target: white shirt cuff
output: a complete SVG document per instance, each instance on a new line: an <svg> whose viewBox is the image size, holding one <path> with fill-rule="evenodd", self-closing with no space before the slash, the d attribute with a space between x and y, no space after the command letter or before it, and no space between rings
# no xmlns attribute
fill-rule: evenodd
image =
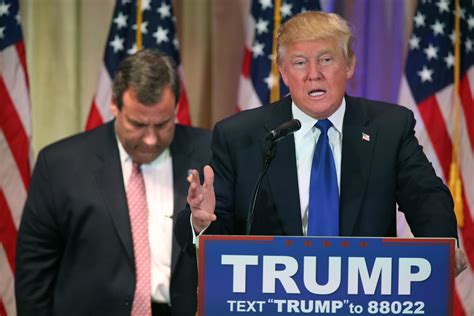
<svg viewBox="0 0 474 316"><path fill-rule="evenodd" d="M192 221L192 213L190 216L190 221L191 229L193 236L193 244L197 246L195 247L198 247L197 240L198 242L198 237L200 237L205 231L209 226L205 227L197 236L193 226Z"/></svg>

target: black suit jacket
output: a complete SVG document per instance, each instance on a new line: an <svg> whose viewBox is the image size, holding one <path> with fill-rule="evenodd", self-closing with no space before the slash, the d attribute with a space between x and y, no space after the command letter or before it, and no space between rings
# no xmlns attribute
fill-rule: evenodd
<svg viewBox="0 0 474 316"><path fill-rule="evenodd" d="M342 150L340 197L340 235L345 236L396 236L396 203L404 213L415 236L456 237L457 231L451 196L448 189L435 174L434 170L424 154L414 134L415 120L411 111L401 106L346 96L346 111L344 116ZM263 163L263 155L267 147L263 139L267 132L292 118L291 99L287 97L271 105L239 113L216 124L213 135L212 148L213 154L212 163L215 173L216 210L217 220L208 227L205 234L245 234L247 215L252 194ZM251 234L262 235L302 235L302 225L296 164L294 138L292 134L278 143L275 157L262 184L256 206ZM189 222L190 210L188 206L179 216L176 232L177 240L184 249L192 249L192 234ZM369 141L361 139L363 132L371 137Z"/></svg>
<svg viewBox="0 0 474 316"><path fill-rule="evenodd" d="M130 315L135 286L135 275L133 247L127 202L114 126L112 122L91 131L77 135L47 147L39 155L33 175L19 230L16 259L16 295L18 315ZM188 187L186 179L188 168L201 168L210 158L210 132L177 125L174 139L170 147L173 165L174 201L175 214L185 206ZM190 284L196 277L196 266L192 258L182 252L173 237L170 295L173 315L195 315L195 284Z"/></svg>

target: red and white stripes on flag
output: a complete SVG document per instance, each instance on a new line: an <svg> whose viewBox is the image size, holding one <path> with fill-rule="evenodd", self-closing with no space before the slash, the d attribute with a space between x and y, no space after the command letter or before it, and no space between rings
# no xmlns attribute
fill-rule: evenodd
<svg viewBox="0 0 474 316"><path fill-rule="evenodd" d="M171 0L147 0L127 1L117 0L105 51L104 59L100 71L96 94L93 100L86 126L86 130L94 128L112 119L112 114L109 108L112 96L112 81L119 63L124 58L142 48L155 48L172 57L178 66L179 72L183 80L182 69L180 68L179 46L175 30L175 19L172 8ZM181 79L182 90L177 110L177 122L186 125L191 125L188 101L184 83Z"/></svg>
<svg viewBox="0 0 474 316"><path fill-rule="evenodd" d="M409 42L409 50L405 71L405 75L402 79L399 102L414 111L417 121L416 134L437 173L450 187L454 199L458 226L459 244L466 254L468 261L468 268L455 279L454 316L474 315L474 143L474 49L473 44L474 36L474 2L470 0L432 2L420 1L414 18L413 32ZM459 180L457 186L453 185L455 179Z"/></svg>
<svg viewBox="0 0 474 316"><path fill-rule="evenodd" d="M32 129L31 124L31 112L25 52L21 31L18 4L18 0L9 0L0 2L0 315L16 315L16 310L14 292L15 256L17 233L22 211L27 194L33 162L31 144Z"/></svg>

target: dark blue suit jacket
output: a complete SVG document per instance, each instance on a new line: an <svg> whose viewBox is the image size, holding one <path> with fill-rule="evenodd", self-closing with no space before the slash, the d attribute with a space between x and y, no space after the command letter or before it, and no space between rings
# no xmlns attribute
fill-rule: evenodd
<svg viewBox="0 0 474 316"><path fill-rule="evenodd" d="M39 155L33 174L28 196L19 230L16 260L16 295L18 315L130 315L135 287L135 273L133 247L128 209L114 127L112 122L89 132L82 133L47 147ZM185 206L188 187L186 179L188 168L201 168L210 158L210 132L178 125L170 148L173 162L174 204L175 214ZM171 280L171 302L173 315L195 315L195 292L196 268L194 259L184 253L173 238Z"/></svg>
<svg viewBox="0 0 474 316"><path fill-rule="evenodd" d="M346 96L346 111L344 116L342 150L340 197L340 235L345 236L374 236L385 237L396 236L396 205L404 212L414 236L447 237L457 237L457 228L452 199L448 189L436 175L417 140L414 133L415 120L411 111L401 106ZM253 190L262 166L266 146L263 140L267 132L292 118L290 96L273 104L237 114L216 124L213 134L212 148L213 152L212 164L215 174L216 210L217 220L206 230L205 234L245 234L247 215ZM302 226L296 166L294 138L292 135L278 142L276 155L263 182L255 210L251 234L262 235L302 235ZM176 232L179 244L185 249L192 250L192 234L189 222L190 210L188 206L179 216ZM362 140L362 133L370 135L370 141Z"/></svg>

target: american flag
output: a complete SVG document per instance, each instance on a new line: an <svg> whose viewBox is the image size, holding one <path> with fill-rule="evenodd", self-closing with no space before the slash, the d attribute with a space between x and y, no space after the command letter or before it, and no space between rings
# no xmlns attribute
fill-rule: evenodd
<svg viewBox="0 0 474 316"><path fill-rule="evenodd" d="M20 23L19 4L17 0L1 0L0 5L0 155L0 315L16 315L16 310L14 294L15 255L17 232L30 180L30 174L33 163L31 144L32 129L31 124L31 112L25 50Z"/></svg>
<svg viewBox="0 0 474 316"><path fill-rule="evenodd" d="M474 176L474 104L473 100L474 82L474 1L470 0L453 1L445 0L420 0L414 17L413 32L409 40L409 49L404 76L401 83L400 102L413 110L417 119L417 135L437 173L450 187L455 203L455 209L458 222L459 243L464 250L468 259L468 268L455 281L454 315L474 315Z"/></svg>
<svg viewBox="0 0 474 316"><path fill-rule="evenodd" d="M320 10L319 0L253 0L251 4L251 12L248 16L243 61L240 78L237 109L242 110L258 107L277 100L282 96L288 94L288 90L280 79L276 63L276 48L275 35L281 24L294 15L305 11L314 10Z"/></svg>
<svg viewBox="0 0 474 316"><path fill-rule="evenodd" d="M155 48L173 57L177 65L180 66L179 45L175 30L175 18L170 0L117 0L111 26L106 45L104 60L100 70L97 92L94 98L86 125L87 131L113 118L109 108L112 95L111 88L114 75L120 61L128 55L132 54L141 48ZM190 125L189 105L184 85L183 83L178 108L177 119L179 123ZM181 67L178 67L182 78ZM136 32L138 27L141 32Z"/></svg>

